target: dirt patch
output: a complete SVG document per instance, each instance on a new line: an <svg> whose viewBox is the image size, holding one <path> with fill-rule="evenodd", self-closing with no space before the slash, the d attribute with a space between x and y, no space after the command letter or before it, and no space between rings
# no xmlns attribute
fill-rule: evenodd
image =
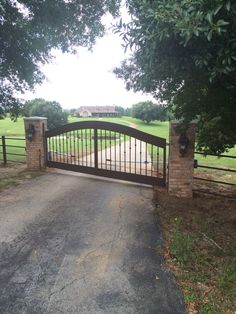
<svg viewBox="0 0 236 314"><path fill-rule="evenodd" d="M236 313L235 308L234 299L236 296L235 282L236 278L236 236L235 232L236 222L236 195L234 199L220 196L203 194L199 193L195 195L193 200L188 200L184 201L176 198L171 198L163 191L157 191L157 211L160 218L165 239L164 243L164 252L166 263L166 267L174 273L178 282L184 293L185 297L185 301L189 313L213 314L214 313Z"/></svg>
<svg viewBox="0 0 236 314"><path fill-rule="evenodd" d="M20 184L27 180L41 175L45 173L41 171L31 171L27 170L26 165L27 164L9 163L6 165L1 165L0 168L0 192L7 188Z"/></svg>
<svg viewBox="0 0 236 314"><path fill-rule="evenodd" d="M233 172L228 172L212 170L203 170L199 171L195 171L194 176L197 178L202 178L206 180L210 180L209 182L207 181L195 179L194 182L194 189L197 191L201 191L209 194L216 195L220 196L218 195L224 196L230 198L235 198L236 200L236 174ZM226 183L227 184L222 184L211 182L211 180L218 181Z"/></svg>
<svg viewBox="0 0 236 314"><path fill-rule="evenodd" d="M6 165L1 165L0 168L0 178L2 178L6 176L10 176L14 174L16 175L17 174L22 171L26 170L26 164L16 163L9 163L5 166Z"/></svg>
<svg viewBox="0 0 236 314"><path fill-rule="evenodd" d="M130 123L129 126L136 129L138 128L137 124L133 123Z"/></svg>

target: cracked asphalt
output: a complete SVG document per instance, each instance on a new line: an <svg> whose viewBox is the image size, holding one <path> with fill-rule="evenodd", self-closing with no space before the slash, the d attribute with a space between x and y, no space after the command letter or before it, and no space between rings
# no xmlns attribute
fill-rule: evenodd
<svg viewBox="0 0 236 314"><path fill-rule="evenodd" d="M64 173L49 173L43 176L30 180L16 187L6 190L0 194L0 313L92 313L115 313L130 314L137 313L174 314L185 313L182 295L177 287L173 276L165 270L160 250L162 238L152 199L152 189L144 186L90 177L71 175Z"/></svg>

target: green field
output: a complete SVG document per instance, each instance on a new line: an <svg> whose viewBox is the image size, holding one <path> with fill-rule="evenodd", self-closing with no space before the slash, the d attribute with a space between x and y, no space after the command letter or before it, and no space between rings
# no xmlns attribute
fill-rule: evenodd
<svg viewBox="0 0 236 314"><path fill-rule="evenodd" d="M83 121L89 121L93 120L100 121L104 121L109 122L116 123L124 125L129 126L130 123L128 119L130 117L126 117L118 118L120 117L108 118L82 118L74 117L70 116L69 119L69 123Z"/></svg>
<svg viewBox="0 0 236 314"><path fill-rule="evenodd" d="M168 141L169 135L169 122L163 122L157 121L153 122L148 125L141 121L137 119L129 117L115 118L85 118L69 117L69 123L80 121L91 120L96 120L103 121L112 122L129 126L134 127L142 131L164 138ZM5 119L0 121L0 135L4 135L7 137L24 137L24 122L23 118L19 118L16 123L9 118ZM226 167L236 167L236 159L224 158L219 158L211 156L203 157L205 156L197 155L195 157L201 165L221 166ZM22 147L21 149L12 147L8 147L8 152L21 154L24 153L24 149ZM7 140L7 145L17 146L18 145L24 146L24 141ZM236 156L236 146L224 155ZM25 159L19 156L14 156L14 159L19 160ZM1 151L2 151L0 146L0 160L1 158Z"/></svg>
<svg viewBox="0 0 236 314"><path fill-rule="evenodd" d="M9 118L5 118L7 119L0 120L0 136L4 135L6 136L7 154L7 160L10 161L15 161L24 162L25 160L25 156L18 156L21 155L25 155L25 140L12 139L8 139L8 137L13 138L24 138L25 133L24 130L24 122L23 118L19 118L16 123ZM3 159L2 152L2 148L0 145L0 164L1 163ZM0 138L0 144L2 146L2 142ZM11 147L13 146L18 146L16 147Z"/></svg>
<svg viewBox="0 0 236 314"><path fill-rule="evenodd" d="M167 122L160 122L158 121L151 123L148 125L137 119L129 117L115 118L85 118L69 117L69 123L80 121L96 120L103 121L111 122L125 125L129 126L129 125L133 124L137 125L137 128L145 132L162 137L168 139L168 127L169 123ZM0 120L0 135L11 136L24 136L24 122L23 118L19 118L16 122L13 121L9 118L7 118L3 120Z"/></svg>
<svg viewBox="0 0 236 314"><path fill-rule="evenodd" d="M168 143L169 139L169 122L163 122L157 121L153 122L148 125L140 120L130 117L123 117L121 118L100 118L100 120L105 121L118 123L131 126L136 125L139 130L161 137L165 138ZM196 154L195 157L201 165L219 166L228 167L236 167L236 159L226 158L218 158L213 156L209 156L205 157L198 154ZM98 120L93 118L81 118L71 117L70 122L82 121L87 120ZM236 146L224 155L236 156Z"/></svg>

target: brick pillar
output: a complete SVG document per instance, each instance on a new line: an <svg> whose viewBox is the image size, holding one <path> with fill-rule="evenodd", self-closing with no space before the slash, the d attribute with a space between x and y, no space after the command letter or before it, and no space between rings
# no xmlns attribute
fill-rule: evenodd
<svg viewBox="0 0 236 314"><path fill-rule="evenodd" d="M31 170L41 170L45 169L45 157L44 136L44 132L47 128L47 118L43 117L26 117L28 118L24 118L25 127L26 143L26 156L27 168ZM27 131L33 126L35 132L33 137L30 141L28 137L27 139Z"/></svg>
<svg viewBox="0 0 236 314"><path fill-rule="evenodd" d="M186 154L182 157L180 156L179 147L179 140L180 134L175 128L181 124L177 122L171 122L170 125L169 142L170 144L168 176L168 194L174 196L184 198L192 198L193 194L193 185L194 163L194 159L195 137L195 124L191 123L186 133L189 143Z"/></svg>

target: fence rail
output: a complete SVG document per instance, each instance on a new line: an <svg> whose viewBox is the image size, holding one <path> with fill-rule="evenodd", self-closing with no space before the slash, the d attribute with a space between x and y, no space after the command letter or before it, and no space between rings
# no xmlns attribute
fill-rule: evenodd
<svg viewBox="0 0 236 314"><path fill-rule="evenodd" d="M225 172L226 173L236 173L236 160L235 163L235 168L234 166L232 167L221 167L217 165L212 165L214 166L199 164L197 163L195 168L200 168L209 170L210 171L206 173L212 177L210 177L194 176L194 179L197 180L208 182L212 182L213 183L226 185L231 186L236 186L236 183L232 182L228 182L221 180L217 179L219 178L219 174L217 174L217 178L215 180L215 177L213 173L211 173L212 170L212 172L216 171L220 171L221 173ZM200 152L195 152L196 155L200 155L205 156L207 162L207 156L215 157L220 158L225 158L232 159L232 160L236 159L236 156L226 155L219 155L209 154L206 156L205 155L204 153ZM209 159L208 162L210 162Z"/></svg>
<svg viewBox="0 0 236 314"><path fill-rule="evenodd" d="M222 158L231 158L236 159L236 156L226 155L219 155L211 154L207 154L207 156L212 156L220 158L224 157ZM201 152L197 152L196 150L195 154L199 154L205 156L206 156L206 154Z"/></svg>
<svg viewBox="0 0 236 314"><path fill-rule="evenodd" d="M0 162L3 162L3 164L7 164L8 162L23 163L25 162L26 156L25 138L15 137L7 137L3 135L0 139ZM19 141L23 141L24 145L17 145L15 144Z"/></svg>

